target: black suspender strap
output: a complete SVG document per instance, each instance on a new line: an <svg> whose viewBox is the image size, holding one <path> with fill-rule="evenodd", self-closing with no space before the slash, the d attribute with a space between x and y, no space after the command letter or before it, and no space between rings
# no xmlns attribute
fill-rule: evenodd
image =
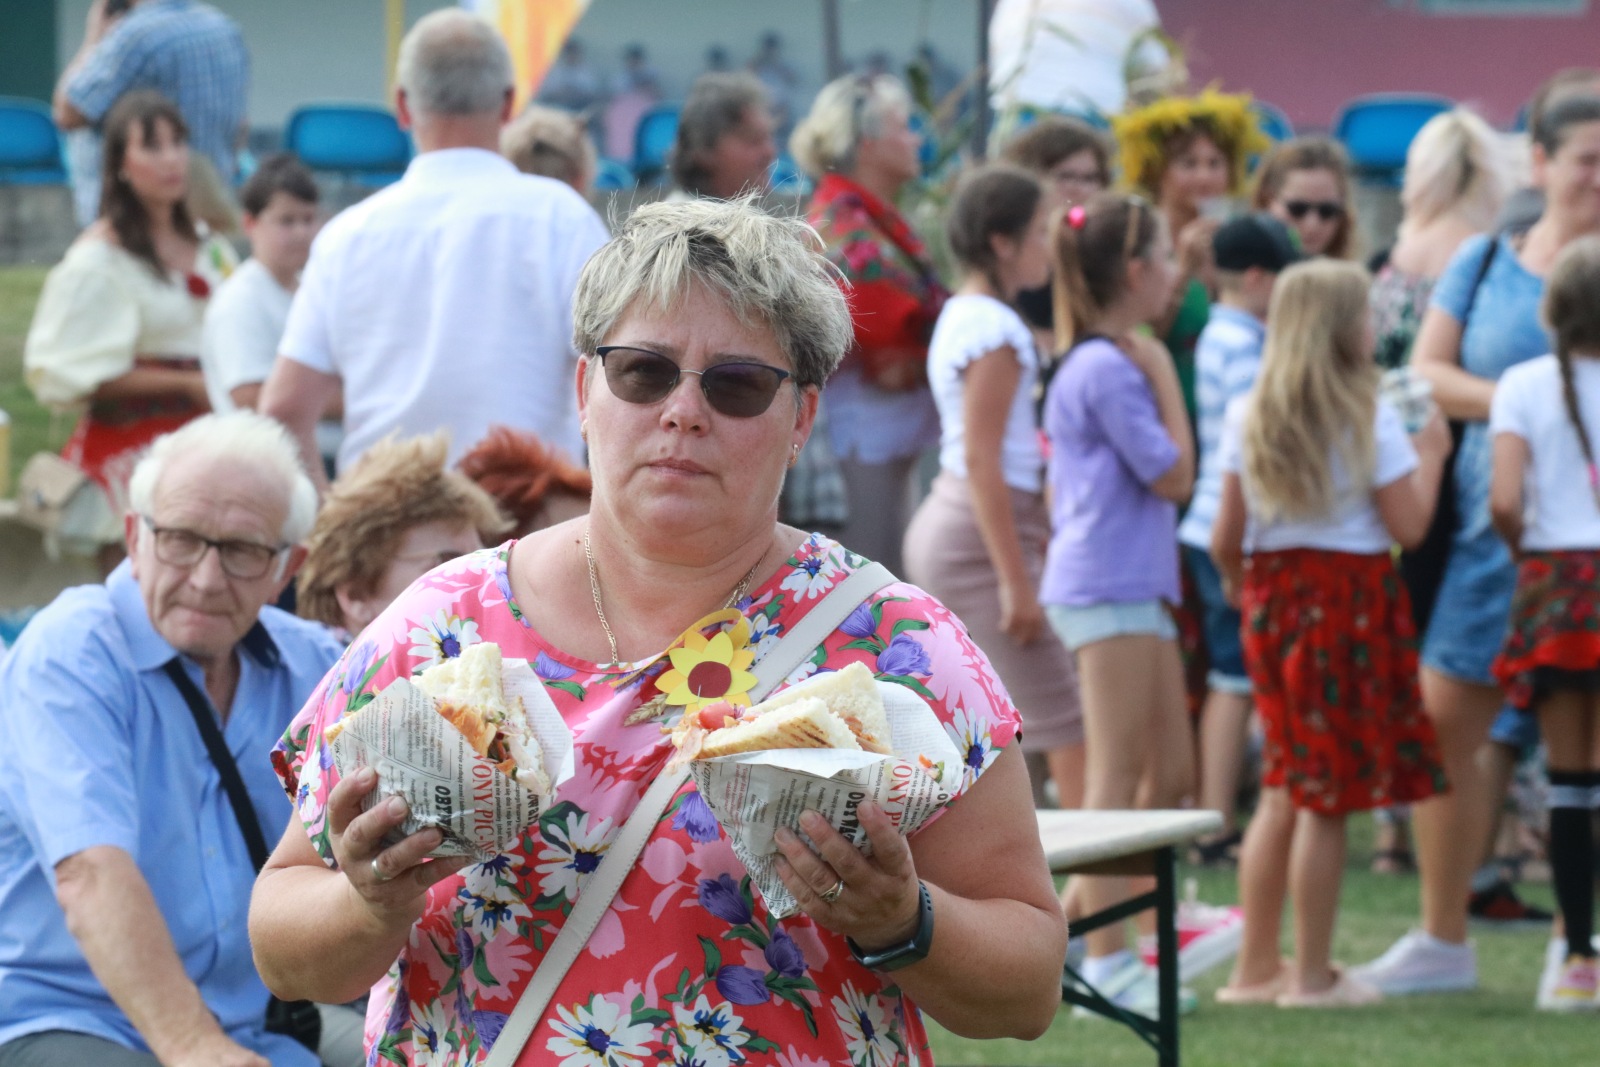
<svg viewBox="0 0 1600 1067"><path fill-rule="evenodd" d="M209 700L195 685L178 658L166 662L163 668L186 702L211 760L216 768L242 834L254 869L258 872L265 866L269 853L259 820L235 761L227 747L215 712Z"/></svg>

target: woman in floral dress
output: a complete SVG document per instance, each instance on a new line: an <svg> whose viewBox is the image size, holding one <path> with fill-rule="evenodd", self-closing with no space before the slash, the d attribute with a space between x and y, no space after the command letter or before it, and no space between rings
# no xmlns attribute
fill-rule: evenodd
<svg viewBox="0 0 1600 1067"><path fill-rule="evenodd" d="M586 268L575 298L578 343L588 355L578 383L595 482L591 514L448 564L417 582L364 632L290 727L273 758L299 810L257 886L251 927L263 976L281 996L340 1002L372 986L366 1037L377 1060L405 1064L481 1062L619 829L671 754L662 727L718 698L739 699L751 684L747 670L864 560L833 541L776 524L776 503L785 470L813 427L819 385L844 352L851 330L843 298L798 225L735 203L704 201L642 208ZM771 915L708 807L691 785L682 786L515 1062L601 1067L672 1064L877 1067L930 1062L920 1010L967 1036L1038 1036L1057 1008L1066 931L1037 840L1015 711L985 658L950 612L917 588L893 583L858 607L788 681L858 662L928 701L966 761L953 803L906 840L869 804L860 813L875 848L868 859L824 824L801 822L818 851L781 836L783 878L802 911L781 921ZM531 663L575 736L576 772L511 850L487 862L422 859L440 839L429 829L384 849L379 840L402 819L385 805L360 813L370 775L337 781L322 733L390 684L482 640ZM906 942L916 928L925 895L937 920L927 958L887 974L852 958ZM695 622L728 603L744 621L721 640Z"/></svg>

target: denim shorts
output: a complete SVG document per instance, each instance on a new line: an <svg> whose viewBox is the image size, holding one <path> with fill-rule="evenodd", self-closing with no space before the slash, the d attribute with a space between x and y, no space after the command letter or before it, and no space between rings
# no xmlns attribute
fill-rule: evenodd
<svg viewBox="0 0 1600 1067"><path fill-rule="evenodd" d="M1046 611L1053 628L1067 649L1074 652L1087 645L1119 636L1152 635L1167 640L1177 640L1177 628L1165 603L1158 599L1127 602L1108 602L1085 606L1047 605Z"/></svg>
<svg viewBox="0 0 1600 1067"><path fill-rule="evenodd" d="M1538 746L1540 739L1539 721L1536 715L1524 712L1508 706L1502 708L1491 725L1489 736L1490 740L1517 751L1519 758Z"/></svg>
<svg viewBox="0 0 1600 1067"><path fill-rule="evenodd" d="M1210 666L1207 677L1207 687L1216 692L1238 695L1249 695L1253 689L1244 662L1241 637L1242 618L1239 611L1228 604L1223 592L1220 574L1208 553L1192 546L1182 545L1183 560L1202 605L1202 619L1206 651Z"/></svg>

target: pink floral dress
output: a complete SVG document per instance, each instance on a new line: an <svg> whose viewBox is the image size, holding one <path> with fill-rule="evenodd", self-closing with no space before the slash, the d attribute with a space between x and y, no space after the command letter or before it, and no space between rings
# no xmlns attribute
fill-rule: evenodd
<svg viewBox="0 0 1600 1067"><path fill-rule="evenodd" d="M670 745L660 726L682 712L668 699L715 700L721 687L744 685L746 652L756 659L863 560L820 535L812 535L773 577L736 606L750 626L747 650L695 633L637 677L572 658L532 630L512 597L507 569L514 542L468 556L431 572L400 597L344 655L287 730L272 759L319 853L333 866L324 804L336 778L321 738L325 727L367 702L396 677L409 676L477 641L491 641L532 664L575 735L576 774L558 788L552 804L512 851L433 886L408 944L371 996L366 1033L371 1064L469 1064L481 1061L609 844L669 756ZM560 986L518 1063L570 1067L909 1065L931 1063L920 1015L892 980L855 964L843 940L800 915L779 922L769 914L710 811L689 782L676 795L596 932ZM953 614L918 588L896 583L857 609L789 680L863 661L882 679L910 687L930 703L965 756L964 792L1018 734L1020 719L988 661ZM651 700L668 714L629 726L625 722Z"/></svg>

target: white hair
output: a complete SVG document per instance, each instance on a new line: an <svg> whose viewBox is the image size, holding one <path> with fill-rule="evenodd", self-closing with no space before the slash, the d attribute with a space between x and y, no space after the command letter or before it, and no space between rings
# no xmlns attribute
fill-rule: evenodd
<svg viewBox="0 0 1600 1067"><path fill-rule="evenodd" d="M283 488L288 506L279 537L285 545L298 544L309 535L315 519L317 503L316 488L302 466L299 450L285 428L274 420L252 411L237 411L226 414L209 414L196 419L174 431L156 438L137 463L129 484L129 501L133 512L150 517L159 480L173 457L191 454L236 460L274 476Z"/></svg>
<svg viewBox="0 0 1600 1067"><path fill-rule="evenodd" d="M847 75L828 83L818 94L808 114L795 128L790 138L790 151L797 164L815 179L830 171L849 172L854 168L856 151L862 140L881 136L886 119L892 114L911 114L911 98L902 83L892 75L883 74L870 77Z"/></svg>
<svg viewBox="0 0 1600 1067"><path fill-rule="evenodd" d="M405 91L410 108L422 114L464 116L498 112L514 82L514 71L508 48L497 30L486 20L458 8L443 8L420 19L402 39L397 59L396 81Z"/></svg>
<svg viewBox="0 0 1600 1067"><path fill-rule="evenodd" d="M1502 204L1511 189L1510 169L1498 135L1483 119L1468 109L1459 107L1430 119L1419 131L1408 150L1401 199L1410 225L1425 224L1450 212L1456 213L1478 230L1490 230Z"/></svg>

